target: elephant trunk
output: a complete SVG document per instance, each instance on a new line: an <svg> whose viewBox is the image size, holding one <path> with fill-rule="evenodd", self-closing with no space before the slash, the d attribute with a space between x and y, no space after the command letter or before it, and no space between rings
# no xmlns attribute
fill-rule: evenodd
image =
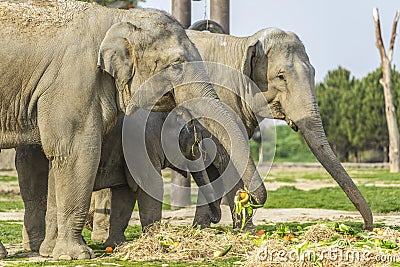
<svg viewBox="0 0 400 267"><path fill-rule="evenodd" d="M312 112L307 114L312 114L311 116L294 121L294 122L300 130L314 155L347 195L364 219L364 229L371 230L372 228L373 219L371 211L366 201L357 187L347 173L333 152L327 140L322 124L321 118L316 104L312 104Z"/></svg>
<svg viewBox="0 0 400 267"><path fill-rule="evenodd" d="M191 99L198 98L202 99L191 101L186 107L211 134L215 136L227 152L231 151L230 157L234 166L241 176L245 187L250 193L255 204L264 204L267 197L267 193L262 180L249 153L249 145L246 130L241 128L231 113L227 110L226 106L218 98L212 86L208 83L189 84L190 88L185 88L191 91ZM248 157L243 156L248 154ZM177 97L177 90L175 94ZM232 177L228 177L232 180Z"/></svg>

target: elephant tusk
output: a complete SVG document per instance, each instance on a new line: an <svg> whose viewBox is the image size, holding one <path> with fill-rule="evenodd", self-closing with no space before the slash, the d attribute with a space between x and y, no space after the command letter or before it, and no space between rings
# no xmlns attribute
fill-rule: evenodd
<svg viewBox="0 0 400 267"><path fill-rule="evenodd" d="M298 127L297 126L291 119L286 116L285 119L285 120L290 127L296 132L298 131Z"/></svg>

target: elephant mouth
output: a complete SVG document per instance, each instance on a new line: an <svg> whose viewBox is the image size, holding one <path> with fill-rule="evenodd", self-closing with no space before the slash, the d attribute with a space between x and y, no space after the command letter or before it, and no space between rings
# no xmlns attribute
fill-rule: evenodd
<svg viewBox="0 0 400 267"><path fill-rule="evenodd" d="M276 101L274 101L269 104L274 119L284 120L293 130L297 132L298 130L298 128L294 121L289 118L284 112L280 103Z"/></svg>

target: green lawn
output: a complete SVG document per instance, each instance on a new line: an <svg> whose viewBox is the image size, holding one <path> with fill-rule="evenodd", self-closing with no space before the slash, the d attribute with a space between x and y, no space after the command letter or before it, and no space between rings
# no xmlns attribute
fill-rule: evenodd
<svg viewBox="0 0 400 267"><path fill-rule="evenodd" d="M18 180L18 178L14 176L4 176L0 175L0 182L17 182Z"/></svg>
<svg viewBox="0 0 400 267"><path fill-rule="evenodd" d="M346 210L351 211L355 210L353 205L342 190L338 187L330 187L306 191L298 189L292 186L285 186L273 191L269 191L267 201L264 207L269 208L315 208L339 210ZM383 213L395 211L400 211L400 187L390 187L360 186L359 189L369 204L373 212L378 212Z"/></svg>

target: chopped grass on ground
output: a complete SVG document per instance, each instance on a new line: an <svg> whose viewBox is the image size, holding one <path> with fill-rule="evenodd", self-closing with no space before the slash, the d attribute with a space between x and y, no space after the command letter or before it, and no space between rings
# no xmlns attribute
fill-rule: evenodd
<svg viewBox="0 0 400 267"><path fill-rule="evenodd" d="M269 191L269 195L266 203L264 207L267 208L315 208L354 211L355 209L353 205L342 190L338 187L334 187L324 188L306 191L298 189L292 186L285 186L273 191ZM373 212L383 213L400 211L400 187L386 187L364 186L360 186L359 189L369 204Z"/></svg>
<svg viewBox="0 0 400 267"><path fill-rule="evenodd" d="M101 243L94 243L90 241L90 231L84 230L83 235L88 245L95 251L97 258L91 260L63 261L27 262L26 252L15 253L3 261L12 266L103 266L107 265L116 266L160 266L164 264L171 266L243 266L281 266L279 265L272 265L268 258L260 262L255 253L266 248L270 250L281 249L287 252L294 251L300 252L313 251L318 254L322 249L335 251L339 248L345 251L356 252L361 248L370 251L370 255L399 256L400 240L400 234L396 228L377 224L373 232L362 231L362 223L354 222L344 222L342 223L294 223L259 225L257 235L232 232L230 227L215 227L211 229L202 230L186 226L171 226L167 224L161 224L153 231L149 230L148 235L142 235L140 226L128 227L126 232L129 242L110 253L106 253ZM0 224L0 233L5 233L0 236L6 244L13 244L21 242L22 223L9 221ZM224 256L215 257L215 252L228 246L232 244L232 249ZM338 266L339 262L325 258L321 262L325 266ZM355 266L373 266L375 262L367 263L354 262ZM142 261L141 253L146 257L150 256L153 260ZM318 265L301 265L304 266L320 266L318 261L314 261ZM300 266L301 261L289 266ZM306 257L303 263L308 262Z"/></svg>

